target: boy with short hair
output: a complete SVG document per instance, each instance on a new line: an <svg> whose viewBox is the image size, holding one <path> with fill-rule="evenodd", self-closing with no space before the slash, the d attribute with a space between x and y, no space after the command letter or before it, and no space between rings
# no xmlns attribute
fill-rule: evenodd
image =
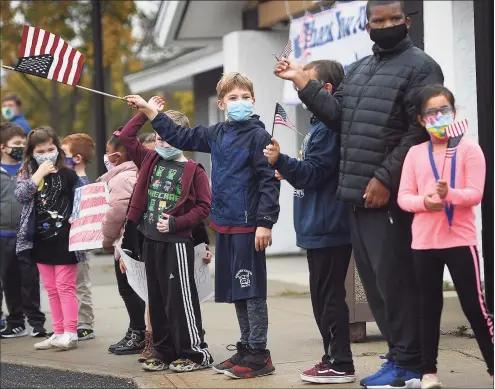
<svg viewBox="0 0 495 389"><path fill-rule="evenodd" d="M244 74L230 73L223 76L217 85L218 107L225 112L227 120L209 127L199 126L189 128L175 124L172 119L158 110L138 96L126 96L127 101L147 116L157 134L173 146L183 150L212 153L212 192L211 227L216 230L215 297L216 302L235 303L242 338L237 344L237 353L227 360L215 366L214 370L233 378L249 378L271 374L274 370L269 351L266 347L268 326L266 295L267 284L265 250L271 243L271 229L278 218L280 185L263 154L263 149L272 141L258 115L253 115L254 97L253 83Z"/></svg>
<svg viewBox="0 0 495 389"><path fill-rule="evenodd" d="M30 250L25 250L16 255L16 236L18 232L22 207L14 196L17 180L17 173L21 166L26 142L26 133L23 128L15 124L6 122L0 125L0 149L1 153L0 172L0 260L1 278L9 314L7 318L7 325L0 333L2 338L11 338L25 336L29 333L25 327L25 316L33 330L31 335L37 337L44 337L46 333L44 328L45 316L40 310L40 285L39 274L36 264L30 259Z"/></svg>
<svg viewBox="0 0 495 389"><path fill-rule="evenodd" d="M78 340L87 340L95 338L94 329L94 318L89 270L89 261L85 259L86 254L83 250L77 253L79 258L76 291L79 302L78 323ZM86 165L91 162L94 155L94 149L95 147L93 139L88 135L84 133L78 133L67 136L62 140L61 147L65 154L67 167L74 169L79 178L77 188L91 183L86 173Z"/></svg>

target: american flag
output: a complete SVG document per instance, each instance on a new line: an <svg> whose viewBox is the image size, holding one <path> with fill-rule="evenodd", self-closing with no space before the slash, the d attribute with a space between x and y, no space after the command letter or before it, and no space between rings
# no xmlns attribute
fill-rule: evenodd
<svg viewBox="0 0 495 389"><path fill-rule="evenodd" d="M287 44L283 50L280 56L280 58L283 58L288 59L289 56L292 52L292 44L290 39L289 39Z"/></svg>
<svg viewBox="0 0 495 389"><path fill-rule="evenodd" d="M282 106L277 102L276 105L275 113L274 118L274 124L280 124L290 128L294 130L296 130L295 126L289 121L287 114Z"/></svg>
<svg viewBox="0 0 495 389"><path fill-rule="evenodd" d="M22 41L20 51L20 57L14 70L21 72L71 85L77 85L81 75L85 58L82 53L68 45L64 40L57 36L42 29L25 25L23 30Z"/></svg>
<svg viewBox="0 0 495 389"><path fill-rule="evenodd" d="M446 135L450 138L453 138L463 134L467 131L468 126L468 122L466 118L464 120L456 122L455 122L447 127L445 131L446 131Z"/></svg>
<svg viewBox="0 0 495 389"><path fill-rule="evenodd" d="M462 134L455 137L449 138L447 147L446 154L445 158L448 159L453 157L456 151L456 149L460 142L464 134Z"/></svg>

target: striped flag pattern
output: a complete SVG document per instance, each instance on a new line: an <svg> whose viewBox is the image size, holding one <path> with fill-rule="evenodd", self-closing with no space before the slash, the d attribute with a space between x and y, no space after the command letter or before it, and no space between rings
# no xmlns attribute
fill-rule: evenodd
<svg viewBox="0 0 495 389"><path fill-rule="evenodd" d="M453 138L463 134L467 131L468 126L468 122L466 118L464 120L456 122L455 122L447 127L445 131L446 131L446 135L450 138Z"/></svg>
<svg viewBox="0 0 495 389"><path fill-rule="evenodd" d="M449 137L446 153L446 159L452 158L454 155L456 151L456 149L460 142L464 134L462 134L456 137L450 138Z"/></svg>
<svg viewBox="0 0 495 389"><path fill-rule="evenodd" d="M280 58L283 58L288 59L289 56L292 52L292 44L290 40L291 39L289 39L287 44L283 50L280 56Z"/></svg>
<svg viewBox="0 0 495 389"><path fill-rule="evenodd" d="M64 40L57 36L42 29L25 25L23 30L22 41L20 51L20 58L14 70L48 79L53 80L73 86L77 84L80 78L85 58L83 54L69 45Z"/></svg>
<svg viewBox="0 0 495 389"><path fill-rule="evenodd" d="M294 130L296 130L295 126L289 121L287 114L282 106L277 102L276 105L275 113L274 118L274 124L280 124L290 128Z"/></svg>

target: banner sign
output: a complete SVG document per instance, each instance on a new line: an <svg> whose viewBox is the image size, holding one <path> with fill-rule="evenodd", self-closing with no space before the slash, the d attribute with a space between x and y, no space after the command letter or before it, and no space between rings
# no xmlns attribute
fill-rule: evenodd
<svg viewBox="0 0 495 389"><path fill-rule="evenodd" d="M360 59L371 54L373 44L366 30L366 7L367 1L353 1L345 3L337 3L330 9L313 15L308 13L304 16L291 21L289 38L292 43L293 51L290 57L304 64L317 60L335 60L341 63L346 71L351 64ZM294 105L301 103L291 81L285 81L283 103Z"/></svg>
<svg viewBox="0 0 495 389"><path fill-rule="evenodd" d="M72 220L69 239L69 251L80 251L101 248L103 239L102 228L102 223L108 208L109 191L106 183L101 183L90 184L76 189L72 214L71 219Z"/></svg>

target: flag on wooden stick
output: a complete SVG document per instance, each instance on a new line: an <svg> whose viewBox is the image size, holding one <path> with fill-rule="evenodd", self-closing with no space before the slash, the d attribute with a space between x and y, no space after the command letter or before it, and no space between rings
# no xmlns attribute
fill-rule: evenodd
<svg viewBox="0 0 495 389"><path fill-rule="evenodd" d="M275 124L280 124L285 126L291 129L297 133L301 135L297 130L295 126L291 123L283 107L277 102L276 105L272 130L272 137Z"/></svg>

